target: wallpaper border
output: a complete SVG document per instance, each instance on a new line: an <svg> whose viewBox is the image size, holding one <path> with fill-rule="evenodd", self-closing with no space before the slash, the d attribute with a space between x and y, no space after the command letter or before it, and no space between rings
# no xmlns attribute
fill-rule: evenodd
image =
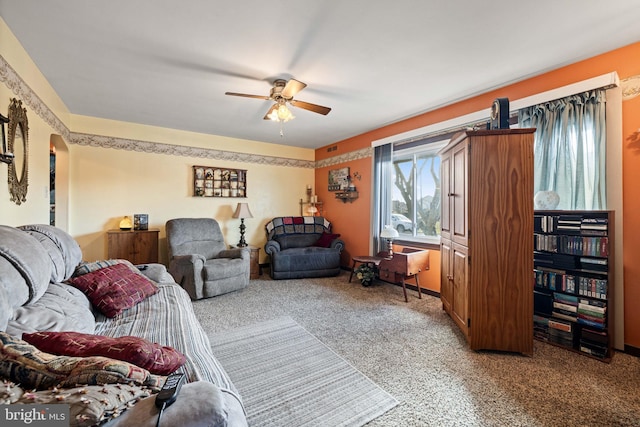
<svg viewBox="0 0 640 427"><path fill-rule="evenodd" d="M16 72L1 54L0 57L0 80L28 107L57 132L69 144L83 145L88 146L168 155L188 157L211 158L231 161L289 167L316 168L316 162L312 160L304 160L281 157L260 155L221 150L137 140L72 132L68 128Z"/></svg>

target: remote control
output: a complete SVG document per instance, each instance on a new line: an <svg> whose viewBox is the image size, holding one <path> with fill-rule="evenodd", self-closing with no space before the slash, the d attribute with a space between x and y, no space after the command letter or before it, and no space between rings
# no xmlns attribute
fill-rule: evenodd
<svg viewBox="0 0 640 427"><path fill-rule="evenodd" d="M166 380L160 391L156 396L155 402L155 406L159 408L164 406L167 407L171 405L175 401L180 390L185 376L183 373L174 373L169 375Z"/></svg>

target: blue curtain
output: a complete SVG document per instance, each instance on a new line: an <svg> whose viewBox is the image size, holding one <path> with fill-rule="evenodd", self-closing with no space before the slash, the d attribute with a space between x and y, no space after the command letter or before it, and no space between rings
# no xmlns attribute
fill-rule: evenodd
<svg viewBox="0 0 640 427"><path fill-rule="evenodd" d="M519 110L519 126L525 128L536 128L534 143L534 194L540 191L555 191L561 198L557 209L570 210L594 210L606 208L606 137L605 114L606 98L604 89L595 90Z"/></svg>
<svg viewBox="0 0 640 427"><path fill-rule="evenodd" d="M390 224L391 216L391 196L392 192L391 187L392 165L392 144L386 144L374 148L374 172L373 176L374 184L374 195L373 199L374 203L373 224L373 253L374 255L383 250L387 250L379 235L385 224Z"/></svg>

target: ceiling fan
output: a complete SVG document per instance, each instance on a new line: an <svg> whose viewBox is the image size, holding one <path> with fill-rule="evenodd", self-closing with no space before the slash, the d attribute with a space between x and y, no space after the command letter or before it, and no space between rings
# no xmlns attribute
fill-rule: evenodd
<svg viewBox="0 0 640 427"><path fill-rule="evenodd" d="M287 81L283 79L277 79L274 82L269 96L255 95L231 92L225 92L226 95L254 98L266 100L271 100L275 102L264 117L265 120L271 120L285 122L294 117L288 109L286 105L288 103L292 106L324 115L327 115L331 110L331 108L302 101L294 100L294 96L306 87L306 84L294 79Z"/></svg>

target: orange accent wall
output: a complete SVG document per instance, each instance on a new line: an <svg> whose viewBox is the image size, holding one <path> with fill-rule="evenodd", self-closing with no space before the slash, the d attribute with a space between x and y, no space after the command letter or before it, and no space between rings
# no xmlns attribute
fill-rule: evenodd
<svg viewBox="0 0 640 427"><path fill-rule="evenodd" d="M616 70L621 79L640 74L640 42L599 55L459 102L317 149L316 160L321 160L341 155L362 148L370 147L372 141L436 123L484 109L488 109L494 99L500 97L518 99L608 73ZM625 344L640 348L640 310L636 309L640 297L640 248L640 201L635 188L640 179L640 139L632 139L640 129L640 97L627 101L623 101L623 136L624 140L623 157L623 199L624 208L622 218L617 218L618 223L622 220L624 224L624 294ZM327 203L326 216L334 222L335 228L346 242L347 250L343 256L343 265L349 265L350 255L368 253L369 232L371 225L371 159L346 162L334 168L348 166L364 175L361 183L357 183L360 190L360 198L351 204L327 199L328 194L323 195ZM316 170L316 187L326 189L328 171L331 167ZM439 263L431 262L430 280L439 280Z"/></svg>
<svg viewBox="0 0 640 427"><path fill-rule="evenodd" d="M350 267L352 255L368 255L371 225L370 216L371 198L372 194L371 189L371 165L372 159L369 157L364 159L356 160L332 166L316 169L315 186L318 197L323 203L323 214L332 224L333 233L339 233L345 242L345 250L342 254L341 265ZM344 168L349 167L351 176L356 172L362 177L353 181L359 194L359 199L345 202L335 198L335 192L328 191L328 170Z"/></svg>

